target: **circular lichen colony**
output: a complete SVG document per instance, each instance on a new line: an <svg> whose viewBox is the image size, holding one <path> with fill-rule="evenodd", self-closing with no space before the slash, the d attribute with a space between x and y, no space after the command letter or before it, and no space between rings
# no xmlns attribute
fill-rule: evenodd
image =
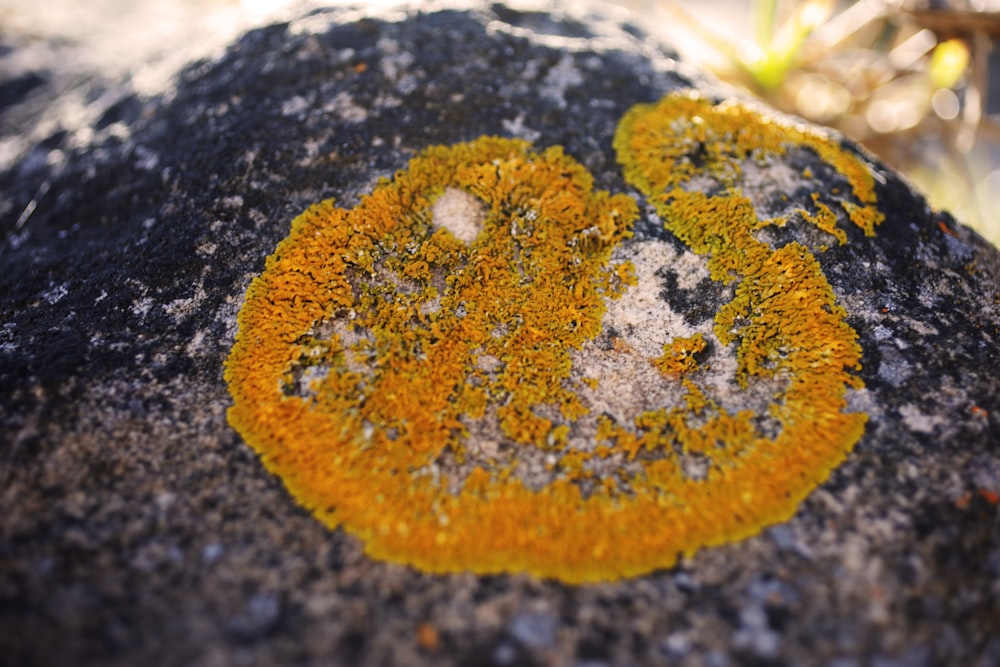
<svg viewBox="0 0 1000 667"><path fill-rule="evenodd" d="M235 402L228 417L300 502L329 526L341 525L364 541L368 554L436 571L524 571L574 582L617 578L671 565L679 554L748 535L791 514L797 503L841 460L863 429L864 416L841 412L860 353L817 263L803 247L772 250L752 237L759 222L734 196L703 209L701 237L680 223L670 229L707 259L713 279L736 283L734 299L717 314L714 328L697 331L645 326L642 342L618 333L623 312L650 291L649 258L656 246L629 239L637 212L632 198L594 190L589 172L556 147L537 154L524 142L486 137L469 143L427 149L349 211L324 201L302 214L249 289L225 375ZM754 410L732 410L711 395L720 367L701 363L710 344L732 350L732 384L771 392ZM628 115L616 140L665 157L649 144L642 107ZM679 182L658 182L644 159L629 159L627 149L621 153L630 179L647 173L645 192L653 197ZM663 199L664 213L679 201Z"/></svg>

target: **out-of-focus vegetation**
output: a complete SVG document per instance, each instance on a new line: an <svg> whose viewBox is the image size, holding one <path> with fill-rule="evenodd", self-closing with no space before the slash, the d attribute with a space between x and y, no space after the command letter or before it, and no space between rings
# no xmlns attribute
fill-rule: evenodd
<svg viewBox="0 0 1000 667"><path fill-rule="evenodd" d="M856 2L751 0L749 26L742 35L720 29L721 22L705 11L715 4L657 0L669 32L688 58L708 68L728 82L741 85L779 109L840 130L909 176L937 207L945 208L1000 246L1000 121L988 112L989 54L994 40L1000 37L1000 0L860 0Z"/></svg>

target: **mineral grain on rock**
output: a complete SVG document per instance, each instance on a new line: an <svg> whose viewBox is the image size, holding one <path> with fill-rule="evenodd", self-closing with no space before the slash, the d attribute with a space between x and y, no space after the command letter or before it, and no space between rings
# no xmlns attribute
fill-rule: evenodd
<svg viewBox="0 0 1000 667"><path fill-rule="evenodd" d="M1000 529L1000 253L946 214L933 211L899 176L842 138L778 115L711 83L636 30L593 12L552 13L477 6L419 13L323 9L245 35L216 60L194 63L158 98L129 95L127 82L86 82L94 124L51 97L55 71L3 111L6 170L0 174L0 444L0 653L18 664L520 664L868 664L995 664L1000 658Z"/></svg>

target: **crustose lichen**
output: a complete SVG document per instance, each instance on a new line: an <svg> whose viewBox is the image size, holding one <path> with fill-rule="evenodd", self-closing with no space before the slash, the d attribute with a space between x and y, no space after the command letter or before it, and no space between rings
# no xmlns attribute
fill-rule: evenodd
<svg viewBox="0 0 1000 667"><path fill-rule="evenodd" d="M846 389L855 385L860 349L817 262L807 248L793 243L775 250L754 236L762 223L737 189L740 161L779 155L787 142L806 145L843 174L854 191L843 212L869 233L878 219L865 165L828 139L766 121L740 105L714 105L695 97L672 96L656 106L637 106L622 121L615 142L627 179L653 201L671 232L707 259L712 278L735 285L735 297L718 311L709 337L736 357L736 382L748 387L757 378L776 379L767 416L780 425L774 433L761 431L758 414L722 409L699 361L707 346L705 333L683 336L664 332L662 354L640 358L641 368L679 400L622 414L600 409L602 393L616 390L601 370L635 362L636 354L605 322L608 309L636 286L637 267L623 253L638 211L631 197L594 190L590 173L556 147L537 154L525 142L487 137L468 143L428 148L349 211L324 201L301 214L249 289L225 375L235 402L229 419L300 502L329 526L341 525L364 541L369 554L434 571L524 571L574 582L612 579L671 565L679 554L749 535L792 514L797 504L843 458L863 431L865 415L844 413ZM826 203L802 219L843 238ZM725 187L712 197L683 187L693 176L706 174ZM694 148L702 152L698 164L684 158Z"/></svg>

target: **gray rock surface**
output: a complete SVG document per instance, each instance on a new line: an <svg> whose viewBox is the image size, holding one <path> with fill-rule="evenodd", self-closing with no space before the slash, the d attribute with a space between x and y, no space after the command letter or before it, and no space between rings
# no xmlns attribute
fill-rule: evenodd
<svg viewBox="0 0 1000 667"><path fill-rule="evenodd" d="M129 95L127 87L88 81L89 117L69 113L36 142L32 114L52 103L52 71L3 84L3 141L14 156L0 183L0 662L21 665L269 665L273 664L506 665L995 665L1000 663L1000 253L944 213L933 212L899 177L877 163L879 203L887 218L872 239L853 231L850 243L822 253L822 267L861 338L865 389L851 400L871 417L859 445L791 520L741 542L701 551L672 569L614 583L574 587L521 575L432 575L366 558L361 543L340 531L329 531L296 504L225 421L229 397L221 375L244 291L297 213L328 196L348 207L425 146L499 134L563 147L594 174L597 187L628 193L610 144L624 110L686 86L719 92L636 30L592 15L553 15L495 7L414 14L327 9L245 34L219 59L194 63L160 96ZM646 205L636 235L670 239ZM696 290L682 296L691 307L722 296Z"/></svg>

